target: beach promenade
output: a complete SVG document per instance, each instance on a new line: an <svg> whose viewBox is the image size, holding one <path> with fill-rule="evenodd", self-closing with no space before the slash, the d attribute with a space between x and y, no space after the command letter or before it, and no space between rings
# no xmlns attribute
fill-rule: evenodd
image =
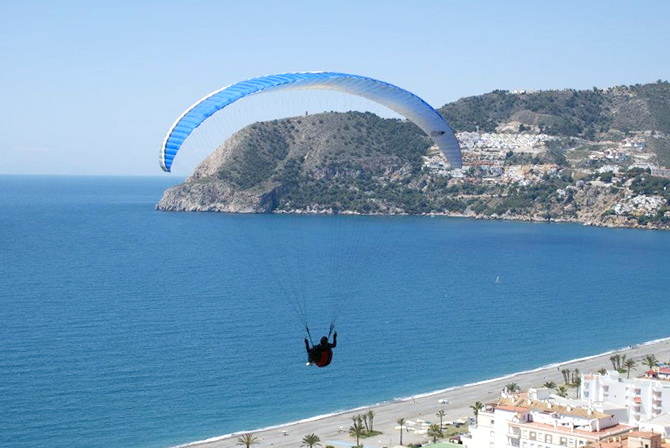
<svg viewBox="0 0 670 448"><path fill-rule="evenodd" d="M613 354L626 355L627 359L637 360L637 365L631 371L631 377L641 375L647 368L642 362L645 355L652 354L660 361L670 361L670 338L661 340L609 352L595 356L566 362L531 371L516 374L480 383L458 387L406 399L358 409L322 417L251 432L258 438L258 443L254 444L253 448L299 448L305 435L315 433L321 440L321 447L332 444L335 448L355 445L356 440L348 434L348 429L352 423L352 416L366 412L370 409L374 412L374 430L382 432L378 436L361 439L361 443L366 447L374 448L391 447L399 444L399 431L395 429L400 418L413 421L421 420L439 423L439 418L436 414L440 409L444 410L443 421L473 418L473 410L469 407L478 401L485 404L498 398L501 391L506 384L515 383L523 390L533 387L541 387L546 381L552 381L559 385L565 384L561 369L578 369L583 373L594 373L603 368L612 369L610 358ZM203 448L231 448L236 446L238 433L180 446ZM403 446L412 443L424 443L428 441L427 436L403 431ZM575 397L575 388L569 390L570 397Z"/></svg>

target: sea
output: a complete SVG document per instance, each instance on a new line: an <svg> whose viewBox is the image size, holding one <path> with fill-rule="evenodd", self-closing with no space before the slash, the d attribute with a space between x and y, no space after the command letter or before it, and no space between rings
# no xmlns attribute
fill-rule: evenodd
<svg viewBox="0 0 670 448"><path fill-rule="evenodd" d="M486 380L669 337L670 232L589 227L573 224L487 221L442 217L386 217L196 213L161 212L154 209L164 189L182 180L174 177L94 177L0 176L0 447L130 447L153 448L169 447L232 433L257 429ZM332 364L322 369L307 365L303 338L327 335L332 322L339 337Z"/></svg>

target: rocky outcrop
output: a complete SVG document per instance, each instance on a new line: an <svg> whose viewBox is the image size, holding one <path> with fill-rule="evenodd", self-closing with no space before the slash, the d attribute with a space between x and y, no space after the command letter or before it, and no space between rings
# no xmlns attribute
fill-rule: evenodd
<svg viewBox="0 0 670 448"><path fill-rule="evenodd" d="M386 182L410 175L409 165L422 163L420 157L429 147L429 139L411 123L383 119L373 114L352 112L320 114L253 124L235 134L198 166L190 177L182 184L166 190L155 208L166 211L200 211L246 213L261 213L276 210L280 211L333 210L348 212L346 203L350 198L350 183L365 177L376 176L376 181ZM319 203L315 189L325 190L336 189L339 196L323 204ZM306 199L305 190L311 196Z"/></svg>
<svg viewBox="0 0 670 448"><path fill-rule="evenodd" d="M208 180L200 182L189 182L169 188L164 193L156 208L163 211L212 212L245 213L266 213L272 210L276 194L274 189L266 192L254 193L247 190L239 190L224 181Z"/></svg>
<svg viewBox="0 0 670 448"><path fill-rule="evenodd" d="M167 189L156 206L157 210L168 211L212 212L247 213L260 213L268 211L268 196L272 189L265 191L258 189L254 191L241 189L232 182L219 178L217 175L221 168L231 164L235 154L239 152L250 133L249 129L245 129L232 136L197 167L191 175L181 184Z"/></svg>

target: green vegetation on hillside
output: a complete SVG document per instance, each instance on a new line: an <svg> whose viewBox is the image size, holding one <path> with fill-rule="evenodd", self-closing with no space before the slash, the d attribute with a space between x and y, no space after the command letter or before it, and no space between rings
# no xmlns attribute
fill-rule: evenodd
<svg viewBox="0 0 670 448"><path fill-rule="evenodd" d="M655 137L649 140L649 145L664 166L670 166L670 87L670 82L660 80L656 83L579 91L573 89L520 93L498 90L483 95L464 98L444 106L438 110L456 130L463 131L495 132L498 128L513 122L521 123L516 130L520 132L530 131L565 137L577 137L591 141L598 141L617 135L621 138L634 132L656 131Z"/></svg>
<svg viewBox="0 0 670 448"><path fill-rule="evenodd" d="M599 91L578 91L572 90L550 91L522 94L515 94L498 90L491 93L479 96L466 98L445 106L439 110L455 128L464 131L495 132L498 126L513 119L520 122L527 127L537 127L539 132L554 135L593 138L597 132L606 132L613 120L607 114L609 102L608 97Z"/></svg>
<svg viewBox="0 0 670 448"><path fill-rule="evenodd" d="M493 156L494 151L472 165L460 176L435 169L424 161L432 141L410 122L393 119L383 119L371 113L327 113L256 123L240 131L213 179L249 193L248 198L260 198L263 211L306 211L318 213L409 214L445 213L491 218L586 221L610 225L645 225L650 223L658 227L670 227L670 180L654 177L646 170L626 170L633 162L617 161L620 173L602 172L601 168L614 162L602 156L604 150L615 150L628 134L655 150L657 160L670 162L670 82L659 82L653 84L582 91L571 90L519 93L496 91L482 96L466 98L445 106L440 111L457 131L494 131L504 128L505 132L534 134L542 132L559 138L546 139L546 145L532 152L511 151ZM515 166L524 174L516 180L502 179L502 171ZM646 196L654 205L647 209L625 201L638 196ZM600 151L601 157L590 157Z"/></svg>

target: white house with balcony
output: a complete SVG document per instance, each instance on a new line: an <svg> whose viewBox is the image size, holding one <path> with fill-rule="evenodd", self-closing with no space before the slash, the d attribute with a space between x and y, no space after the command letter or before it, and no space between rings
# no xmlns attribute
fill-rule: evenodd
<svg viewBox="0 0 670 448"><path fill-rule="evenodd" d="M489 404L479 412L476 426L470 428L470 436L462 439L467 448L558 448L565 447L576 448L599 442L620 442L634 427L619 423L615 415L603 413L588 407L578 407L558 405L551 398L540 400L529 398L529 394L520 393L515 395L504 396L496 402Z"/></svg>
<svg viewBox="0 0 670 448"><path fill-rule="evenodd" d="M591 403L597 403L608 402L626 408L628 413L627 423L637 426L640 422L649 420L662 414L670 412L670 369L666 368L648 371L645 377L625 379L618 371L609 371L605 374L583 374L581 384L581 397Z"/></svg>

